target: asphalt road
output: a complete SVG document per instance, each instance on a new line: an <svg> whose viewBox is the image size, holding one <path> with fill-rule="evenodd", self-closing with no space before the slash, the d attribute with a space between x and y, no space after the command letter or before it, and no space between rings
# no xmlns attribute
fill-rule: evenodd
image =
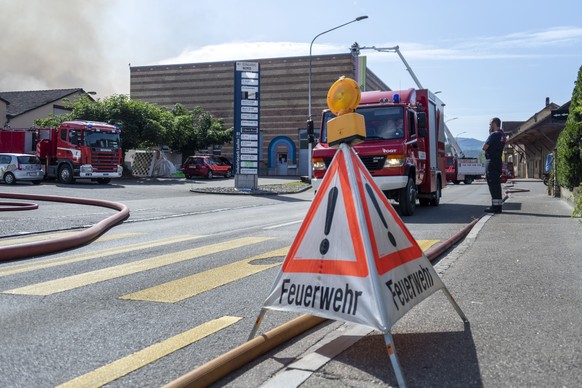
<svg viewBox="0 0 582 388"><path fill-rule="evenodd" d="M245 341L284 257L284 251L292 242L313 198L312 190L300 194L271 196L230 196L192 193L191 186L232 185L233 180L217 179L212 181L158 180L126 180L105 186L88 183L0 186L0 191L105 199L126 204L130 209L131 217L91 244L68 252L13 262L0 262L0 324L3 334L0 338L0 385L15 387L46 387L69 383L73 386L161 386ZM416 215L403 219L416 239L431 244L445 240L474 218L480 216L489 199L486 185L452 186L444 190L441 206L434 208L418 208ZM24 239L51 238L57 233L75 232L112 214L112 210L93 207L43 202L36 211L3 213L0 225L0 244L13 243L17 235ZM260 328L266 331L294 318L296 313L272 313ZM310 335L319 338L337 327L332 324ZM255 382L267 380L267 375L256 378Z"/></svg>
<svg viewBox="0 0 582 388"><path fill-rule="evenodd" d="M464 241L435 264L435 268L471 323L464 325L443 293L439 291L404 316L391 330L406 382L411 387L578 387L582 385L582 296L580 220L571 217L572 207L562 200L549 197L545 185L535 181L516 183L516 188L523 191L513 193L505 204L503 214L483 217ZM333 387L396 386L396 381L382 334L374 330L362 330L362 326L333 322L320 330L328 330L325 336L311 334L291 346L273 351L250 368L219 381L216 386L247 387L264 375L272 376L261 387Z"/></svg>

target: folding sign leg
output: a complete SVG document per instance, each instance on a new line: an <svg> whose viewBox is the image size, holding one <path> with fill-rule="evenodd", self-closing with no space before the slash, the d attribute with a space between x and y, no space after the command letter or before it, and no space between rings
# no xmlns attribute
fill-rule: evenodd
<svg viewBox="0 0 582 388"><path fill-rule="evenodd" d="M256 319L254 326L248 338L248 342L249 341L254 338L263 319L266 312L266 308L262 308L257 318Z"/></svg>
<svg viewBox="0 0 582 388"><path fill-rule="evenodd" d="M387 332L384 336L385 342L387 346L387 351L394 371L398 382L398 386L402 388L406 388L406 383L404 377L398 358L396 354L394 343L390 332Z"/></svg>
<svg viewBox="0 0 582 388"><path fill-rule="evenodd" d="M463 312L460 307L456 302L446 287L444 287L443 290L445 294L464 323L469 323L468 319Z"/></svg>

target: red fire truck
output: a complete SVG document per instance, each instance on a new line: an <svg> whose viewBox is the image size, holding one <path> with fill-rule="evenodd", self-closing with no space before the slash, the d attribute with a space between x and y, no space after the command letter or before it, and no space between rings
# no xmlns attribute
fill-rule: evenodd
<svg viewBox="0 0 582 388"><path fill-rule="evenodd" d="M113 178L121 177L123 169L122 164L122 153L120 135L121 131L115 126L99 122L77 120L64 122L57 128L12 129L8 128L0 129L0 151L36 154L44 165L46 178L57 178L62 183L72 183L77 179L90 179L106 185Z"/></svg>
<svg viewBox="0 0 582 388"><path fill-rule="evenodd" d="M388 198L398 202L400 213L406 216L414 214L417 198L421 206L439 206L442 190L446 186L445 171L445 154L444 105L435 94L426 89L412 89L397 91L379 91L363 92L356 112L364 116L366 127L366 140L353 147L379 187ZM327 109L323 114L319 143L315 146L312 153L313 175L312 185L317 189L336 151L327 144L327 122L335 116Z"/></svg>

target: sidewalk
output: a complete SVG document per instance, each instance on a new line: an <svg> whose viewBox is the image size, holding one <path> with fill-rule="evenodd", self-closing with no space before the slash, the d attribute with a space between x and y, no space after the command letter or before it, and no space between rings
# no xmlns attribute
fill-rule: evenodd
<svg viewBox="0 0 582 388"><path fill-rule="evenodd" d="M408 313L392 329L398 356L409 387L441 386L452 387L555 386L574 387L582 386L582 228L580 219L571 218L572 206L564 201L549 196L542 182L515 182L515 188L523 191L511 193L501 214L484 216L462 243L435 265L443 280L469 319L470 325L464 325L442 292L438 292ZM391 364L387 356L383 336L377 331L357 335L357 325L342 324L320 341L320 347L315 346L301 357L312 359L336 352L340 354L312 373L305 374L305 369L285 372L287 376L273 376L279 387L328 387L393 386L397 385ZM228 386L244 386L252 369L229 382ZM269 356L270 360L287 360L285 366L295 361L286 359L285 349ZM343 343L354 342L354 336L360 339L355 345L338 352ZM302 373L305 377L301 381L292 378ZM345 334L333 342L338 331Z"/></svg>

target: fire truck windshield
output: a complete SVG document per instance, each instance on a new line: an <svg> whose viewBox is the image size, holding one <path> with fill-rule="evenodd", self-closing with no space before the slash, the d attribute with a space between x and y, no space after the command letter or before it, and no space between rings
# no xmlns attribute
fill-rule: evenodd
<svg viewBox="0 0 582 388"><path fill-rule="evenodd" d="M84 145L94 148L108 149L117 150L120 146L120 135L117 133L107 132L103 132L91 130L86 130L84 133Z"/></svg>
<svg viewBox="0 0 582 388"><path fill-rule="evenodd" d="M366 140L378 140L399 139L404 137L404 109L400 106L391 106L389 107L369 107L357 109L356 112L363 115L365 119L366 131ZM327 143L327 122L336 116L327 110L324 115L323 126L321 133L321 142Z"/></svg>

